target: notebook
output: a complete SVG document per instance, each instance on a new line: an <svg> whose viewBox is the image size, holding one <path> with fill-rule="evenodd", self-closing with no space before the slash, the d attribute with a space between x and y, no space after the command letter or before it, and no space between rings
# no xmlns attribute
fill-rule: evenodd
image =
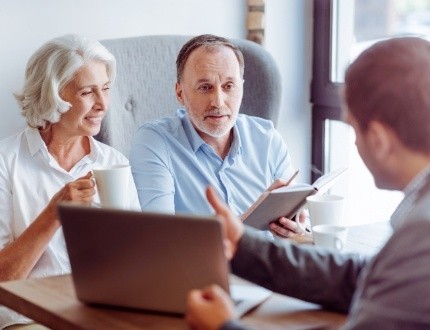
<svg viewBox="0 0 430 330"><path fill-rule="evenodd" d="M223 251L221 226L215 217L208 216L176 215L157 213L128 211L81 206L70 204L59 204L58 210L68 252L77 299L89 304L103 305L170 313L181 314L185 313L186 296L191 289L200 288L213 283L220 285L226 292L232 292L238 313L242 315L259 304L270 296L271 291L257 286L229 285L229 267Z"/></svg>

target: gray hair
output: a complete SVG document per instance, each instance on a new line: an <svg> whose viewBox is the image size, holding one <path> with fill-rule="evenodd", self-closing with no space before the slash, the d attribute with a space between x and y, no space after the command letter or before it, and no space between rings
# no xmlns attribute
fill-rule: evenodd
<svg viewBox="0 0 430 330"><path fill-rule="evenodd" d="M107 74L112 84L116 74L116 61L113 55L102 45L98 41L89 39L76 35L65 35L50 40L44 44L32 55L27 64L25 75L25 82L22 91L14 94L21 108L21 113L26 119L28 125L32 127L39 127L44 128L47 123L55 123L59 121L62 114L70 110L71 104L61 99L60 94L62 90L73 78L76 72L84 65L90 61L98 61L106 64Z"/></svg>
<svg viewBox="0 0 430 330"><path fill-rule="evenodd" d="M244 71L244 59L243 54L237 45L225 38L214 35L208 34L203 34L205 35L200 35L193 38L183 45L177 57L176 63L177 69L177 82L180 82L182 77L186 62L193 51L198 48L203 47L208 51L212 51L218 47L227 47L231 49L234 53L238 61L241 76L243 79Z"/></svg>

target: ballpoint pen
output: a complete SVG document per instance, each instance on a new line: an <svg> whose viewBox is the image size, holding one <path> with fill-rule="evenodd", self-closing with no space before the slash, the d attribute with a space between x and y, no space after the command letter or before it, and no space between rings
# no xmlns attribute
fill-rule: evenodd
<svg viewBox="0 0 430 330"><path fill-rule="evenodd" d="M286 186L288 186L294 179L298 174L299 172L299 170L296 170L296 171L287 182L285 185Z"/></svg>

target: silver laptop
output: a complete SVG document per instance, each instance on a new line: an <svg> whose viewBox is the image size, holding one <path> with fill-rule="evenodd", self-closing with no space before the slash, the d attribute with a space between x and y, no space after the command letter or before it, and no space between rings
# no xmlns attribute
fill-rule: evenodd
<svg viewBox="0 0 430 330"><path fill-rule="evenodd" d="M58 209L71 265L73 281L78 299L86 303L181 314L185 311L186 296L191 289L204 287L215 282L229 293L229 274L228 263L224 255L220 223L213 217L205 217L186 215L175 215L85 207L68 204L60 204ZM258 291L253 292L248 290L237 297L239 314L243 314L263 301L270 295L270 291L257 287Z"/></svg>

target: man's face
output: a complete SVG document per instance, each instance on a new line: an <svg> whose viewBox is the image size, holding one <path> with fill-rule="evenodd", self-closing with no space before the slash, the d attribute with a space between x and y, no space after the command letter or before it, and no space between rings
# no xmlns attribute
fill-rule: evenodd
<svg viewBox="0 0 430 330"><path fill-rule="evenodd" d="M241 77L239 63L232 49L225 47L219 47L209 52L203 46L193 51L190 55L185 65L181 81L176 84L176 93L178 101L184 106L187 111L191 121L198 132L203 139L207 137L218 138L223 137L229 134L237 118L243 94L243 78Z"/></svg>
<svg viewBox="0 0 430 330"><path fill-rule="evenodd" d="M383 160L384 148L380 142L380 134L384 133L378 130L379 125L375 127L371 124L368 126L372 126L366 130L362 130L353 114L347 110L343 110L343 117L346 122L354 128L356 138L355 142L358 152L364 163L373 176L376 186L381 189L393 189L393 181L390 177L390 173L386 167Z"/></svg>

